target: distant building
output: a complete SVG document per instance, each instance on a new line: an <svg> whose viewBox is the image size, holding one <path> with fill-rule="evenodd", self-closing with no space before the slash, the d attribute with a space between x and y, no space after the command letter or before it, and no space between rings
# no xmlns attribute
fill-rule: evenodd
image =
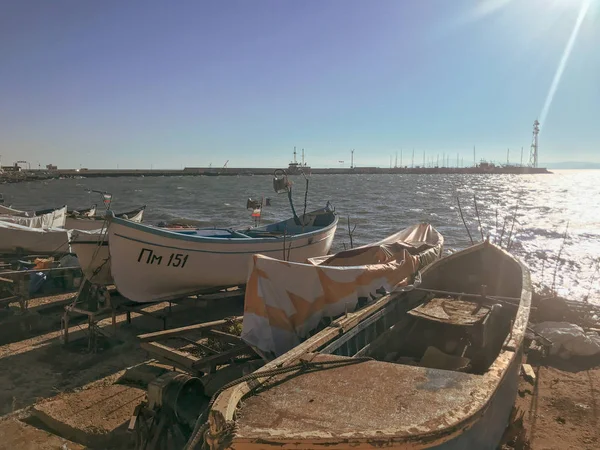
<svg viewBox="0 0 600 450"><path fill-rule="evenodd" d="M46 164L46 169L52 171L54 171L58 169L56 165L48 164L47 166Z"/></svg>
<svg viewBox="0 0 600 450"><path fill-rule="evenodd" d="M21 171L21 167L16 163L14 165L10 166L1 166L1 169L5 172L19 172Z"/></svg>

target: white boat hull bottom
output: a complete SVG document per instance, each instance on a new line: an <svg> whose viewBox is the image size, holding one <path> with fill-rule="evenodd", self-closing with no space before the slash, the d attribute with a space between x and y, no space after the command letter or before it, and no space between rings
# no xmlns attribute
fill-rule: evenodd
<svg viewBox="0 0 600 450"><path fill-rule="evenodd" d="M0 253L11 253L26 252L32 254L62 254L70 252L69 243L69 231L62 229L50 229L30 228L26 226L10 223L0 222Z"/></svg>
<svg viewBox="0 0 600 450"><path fill-rule="evenodd" d="M96 242L91 241L73 241L71 244L72 251L76 254L83 273L87 280L93 283L103 285L109 285L113 283L110 266L110 256L107 242L105 241L100 245Z"/></svg>
<svg viewBox="0 0 600 450"><path fill-rule="evenodd" d="M109 226L109 244L113 279L120 293L130 300L138 302L153 302L179 298L207 288L233 286L245 284L252 261L252 255L258 253L277 258L284 258L284 249L282 239L273 239L270 243L263 239L256 243L251 239L235 239L225 243L180 241L181 240L147 232L114 222ZM306 261L308 258L327 254L331 246L335 232L335 226L309 236L292 237L286 241L285 256L291 261Z"/></svg>

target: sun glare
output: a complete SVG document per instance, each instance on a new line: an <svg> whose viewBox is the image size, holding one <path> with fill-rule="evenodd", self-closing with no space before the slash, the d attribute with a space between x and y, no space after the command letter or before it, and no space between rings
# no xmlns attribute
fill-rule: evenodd
<svg viewBox="0 0 600 450"><path fill-rule="evenodd" d="M583 0L583 2L576 2L568 0L554 0L555 3L580 3L580 9L574 26L561 57L560 61L555 72L550 88L545 100L539 119L542 127L544 125L554 97L560 83L562 76L575 43L582 24L591 6L592 0Z"/></svg>

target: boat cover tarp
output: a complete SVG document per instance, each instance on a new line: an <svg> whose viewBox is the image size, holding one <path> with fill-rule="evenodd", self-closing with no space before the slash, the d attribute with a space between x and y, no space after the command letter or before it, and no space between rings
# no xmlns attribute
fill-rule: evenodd
<svg viewBox="0 0 600 450"><path fill-rule="evenodd" d="M443 245L443 238L429 223L412 226L376 243L341 252L334 255L309 259L307 264L287 262L260 255L254 255L246 288L242 337L247 343L263 352L279 356L297 345L317 327L323 318L333 318L355 310L360 298L371 299L380 295L382 289L391 292L412 282L417 271L440 257Z"/></svg>
<svg viewBox="0 0 600 450"><path fill-rule="evenodd" d="M418 253L422 260L420 265L423 267L431 263L440 256L443 238L436 229L426 222L409 227L375 243L340 252L335 254L321 257L310 258L309 262L314 265L341 266L363 265L389 262L397 259L402 250L406 250L413 255ZM435 251L426 251L431 248Z"/></svg>
<svg viewBox="0 0 600 450"><path fill-rule="evenodd" d="M310 331L316 328L324 317L337 317L347 312L354 311L360 298L370 299L371 294L375 295L382 288L389 292L400 286L404 286L410 283L418 268L418 258L403 250L397 260L385 263L360 266L318 266L307 264L286 262L260 255L254 255L252 269L246 288L242 338L249 344L264 352L271 352L278 356L288 351L300 343L302 339L308 337Z"/></svg>
<svg viewBox="0 0 600 450"><path fill-rule="evenodd" d="M67 207L65 206L49 213L31 217L25 217L13 215L0 215L0 221L7 222L20 225L31 228L61 228L65 226L67 213Z"/></svg>

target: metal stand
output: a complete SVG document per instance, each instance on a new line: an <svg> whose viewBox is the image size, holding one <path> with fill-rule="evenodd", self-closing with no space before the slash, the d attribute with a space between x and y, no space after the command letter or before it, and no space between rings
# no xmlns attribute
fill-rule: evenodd
<svg viewBox="0 0 600 450"><path fill-rule="evenodd" d="M106 336L97 323L108 315L110 315L112 320L112 334L116 336L116 310L112 303L110 293L106 288L91 284L89 281L85 280L81 285L78 294L70 305L67 305L61 321L61 328L63 343L68 345L69 341L69 327L70 317L74 315L86 315L88 319L88 351L96 352L98 334ZM99 308L99 296L101 293L104 304ZM85 307L80 307L81 303Z"/></svg>
<svg viewBox="0 0 600 450"><path fill-rule="evenodd" d="M17 270L12 270L0 272L0 284L5 290L13 295L0 299L0 306L8 306L9 303L18 302L22 314L26 313L28 309L29 301L31 297L29 288L32 275L42 273L46 275L49 280L61 278L66 281L63 282L68 286L64 291L69 291L74 285L74 281L76 277L82 277L80 267L56 267L58 268Z"/></svg>

